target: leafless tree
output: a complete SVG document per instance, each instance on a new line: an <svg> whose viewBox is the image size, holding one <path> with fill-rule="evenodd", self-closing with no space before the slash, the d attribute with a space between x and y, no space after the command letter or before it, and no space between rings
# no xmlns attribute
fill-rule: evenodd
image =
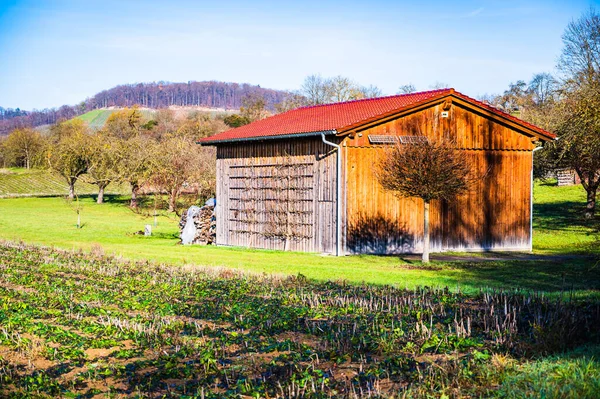
<svg viewBox="0 0 600 399"><path fill-rule="evenodd" d="M191 116L185 119L176 119L172 127L174 131L161 133L161 139L156 145L153 153L151 181L154 186L169 195L169 211L175 212L177 200L184 189L195 189L204 193L214 193L216 171L215 166L215 152L213 148L201 147L196 144L199 138L208 136L223 128L223 124L214 124L212 120L197 116Z"/></svg>
<svg viewBox="0 0 600 399"><path fill-rule="evenodd" d="M47 159L50 168L62 176L66 181L69 187L69 198L74 200L75 194L75 184L82 175L88 172L90 161L91 151L88 128L83 121L75 119L70 121L60 123L51 127L51 143L48 148Z"/></svg>
<svg viewBox="0 0 600 399"><path fill-rule="evenodd" d="M569 23L562 37L564 46L560 57L558 67L560 71L564 73L565 79L570 80L575 84L580 85L586 85L598 80L598 76L600 69L600 15L592 8L578 19Z"/></svg>
<svg viewBox="0 0 600 399"><path fill-rule="evenodd" d="M123 153L119 151L118 139L108 136L104 132L100 132L95 135L89 137L89 142L90 150L88 172L82 177L85 181L98 187L97 204L103 203L105 189L111 182L119 180L122 169L119 167Z"/></svg>
<svg viewBox="0 0 600 399"><path fill-rule="evenodd" d="M444 140L437 142L428 141L424 136L417 136L419 140L413 140L408 144L399 143L387 150L376 168L377 179L384 189L391 191L399 197L415 197L423 200L424 224L423 254L422 258L423 262L429 262L430 240L429 214L431 200L452 200L457 196L468 191L473 181L473 173L470 161L465 151L457 149L452 141Z"/></svg>
<svg viewBox="0 0 600 399"><path fill-rule="evenodd" d="M362 98L373 98L380 97L384 94L383 93L381 89L374 85L371 85L367 86L363 86L359 88L359 91L362 96Z"/></svg>
<svg viewBox="0 0 600 399"><path fill-rule="evenodd" d="M433 90L442 89L451 87L448 83L439 81L437 81L428 87Z"/></svg>
<svg viewBox="0 0 600 399"><path fill-rule="evenodd" d="M361 86L349 78L340 75L330 78L324 78L319 75L310 75L305 79L300 92L305 98L309 105L314 105L332 103L359 99L379 97L382 93L380 89L373 85L365 86Z"/></svg>
<svg viewBox="0 0 600 399"><path fill-rule="evenodd" d="M541 107L545 106L556 98L558 87L558 82L550 73L539 73L534 75L529 84L528 92L531 96L531 100L536 106Z"/></svg>
<svg viewBox="0 0 600 399"><path fill-rule="evenodd" d="M277 113L281 113L308 105L308 102L306 97L298 92L294 92L285 97L281 102L275 105L275 109Z"/></svg>
<svg viewBox="0 0 600 399"><path fill-rule="evenodd" d="M398 94L409 94L413 93L417 91L416 86L411 83L408 84L400 86L399 91L398 89Z"/></svg>
<svg viewBox="0 0 600 399"><path fill-rule="evenodd" d="M346 77L339 75L332 78L328 79L329 88L331 95L330 102L341 102L356 99L360 94L358 87L353 81Z"/></svg>
<svg viewBox="0 0 600 399"><path fill-rule="evenodd" d="M266 201L265 210L266 225L263 233L265 237L282 240L284 244L284 251L288 251L292 241L310 238L309 225L306 221L306 215L302 208L303 196L307 188L304 183L306 165L298 162L290 154L285 154L281 163L274 167L269 183L268 197Z"/></svg>
<svg viewBox="0 0 600 399"><path fill-rule="evenodd" d="M251 122L258 120L263 119L269 115L266 109L266 102L264 98L259 95L247 95L242 100L242 106L240 109L240 116L247 118Z"/></svg>
<svg viewBox="0 0 600 399"><path fill-rule="evenodd" d="M141 188L149 179L156 165L154 160L157 149L157 143L150 137L142 135L132 137L127 140L120 140L114 143L114 149L117 153L116 157L118 160L117 168L120 181L129 183L131 190L130 208L138 208L138 196Z"/></svg>
<svg viewBox="0 0 600 399"><path fill-rule="evenodd" d="M323 76L314 74L305 78L305 79L301 87L301 92L307 99L309 105L325 104L331 102L332 93L331 86L329 79L321 77Z"/></svg>

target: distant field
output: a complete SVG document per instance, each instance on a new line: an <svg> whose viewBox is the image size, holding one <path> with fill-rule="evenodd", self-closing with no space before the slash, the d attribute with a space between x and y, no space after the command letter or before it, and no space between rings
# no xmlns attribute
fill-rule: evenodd
<svg viewBox="0 0 600 399"><path fill-rule="evenodd" d="M20 168L10 168L8 169L0 169L0 198L5 197L36 196L61 196L68 195L68 186L63 178L46 170L32 170L28 171ZM96 186L79 181L76 185L76 193L83 195L97 193L97 186ZM130 190L124 185L118 185L110 184L105 192L117 194L126 193Z"/></svg>
<svg viewBox="0 0 600 399"><path fill-rule="evenodd" d="M102 128L111 114L119 110L120 109L96 109L76 117L75 119L80 119L87 123L90 128L94 129L98 129ZM144 117L149 118L153 116L156 111L148 109L142 109L141 111Z"/></svg>
<svg viewBox="0 0 600 399"><path fill-rule="evenodd" d="M84 114L78 116L74 119L79 119L87 123L90 128L94 129L98 129L102 128L111 114L119 110L121 108L110 108L108 109L104 108L90 111ZM218 115L223 114L231 114L239 112L235 110L215 109L204 107L170 107L177 117L184 117L190 113L196 111L209 114L213 118ZM151 119L156 114L157 110L148 108L141 108L139 109L144 118Z"/></svg>

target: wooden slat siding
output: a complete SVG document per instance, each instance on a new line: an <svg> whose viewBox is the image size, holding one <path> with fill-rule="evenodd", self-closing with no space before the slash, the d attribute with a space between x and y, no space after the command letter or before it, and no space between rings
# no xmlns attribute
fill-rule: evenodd
<svg viewBox="0 0 600 399"><path fill-rule="evenodd" d="M292 174L297 176L294 181L293 190L288 190L297 213L290 215L289 219L297 226L295 230L308 238L289 241L289 250L296 251L334 253L335 249L336 154L331 147L322 143L320 137L300 140L272 141L219 145L217 155L217 244L272 249L284 249L284 240L264 236L267 229L267 212L275 210L274 204L281 203L282 198L275 198L283 192L274 189L275 184L283 184L272 176L277 173L282 173L281 165L290 162L294 165ZM257 223L251 226L239 210L244 208L243 203L250 198L250 193L257 198L255 202ZM253 182L251 188L247 189L249 182Z"/></svg>
<svg viewBox="0 0 600 399"><path fill-rule="evenodd" d="M356 132L353 138L348 137L345 141L346 160L346 185L347 250L352 253L390 253L422 251L423 217L421 200L407 198L400 199L382 189L375 179L374 167L381 155L384 147L380 145L370 145L367 135L408 135L410 126L419 125L421 133L432 139L439 139L442 132L456 141L457 146L468 152L480 175L489 169L489 174L483 179L467 194L450 203L434 201L431 207L432 250L436 251L449 250L486 250L493 249L528 250L529 241L531 151L534 147L530 138L513 130L509 127L455 104L450 107L449 118L441 118L442 104L437 104L427 109ZM438 129L437 138L428 121L435 121L445 129ZM397 235L391 238L384 235Z"/></svg>

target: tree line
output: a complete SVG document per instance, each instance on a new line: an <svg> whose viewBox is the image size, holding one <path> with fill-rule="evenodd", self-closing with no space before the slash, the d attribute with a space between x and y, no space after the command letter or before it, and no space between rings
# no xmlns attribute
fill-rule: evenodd
<svg viewBox="0 0 600 399"><path fill-rule="evenodd" d="M178 83L161 82L126 84L102 91L74 106L64 105L58 108L28 111L0 107L0 136L6 135L15 129L54 124L74 117L95 109L110 107L129 107L138 106L158 109L173 106L189 106L231 109L247 108L248 99L260 99L264 109L273 112L283 112L296 107L380 96L382 91L374 85L362 86L346 77L340 76L325 78L315 74L307 77L299 90L293 91L286 91L262 88L256 85L232 83L213 81Z"/></svg>
<svg viewBox="0 0 600 399"><path fill-rule="evenodd" d="M60 122L51 126L49 135L45 136L30 128L18 129L12 132L2 144L0 155L5 163L10 161L26 168L47 167L62 177L69 187L69 199L77 196L75 189L77 181L82 180L98 187L97 202L102 204L106 187L112 183L128 183L131 189L130 207L137 208L141 188L157 193L168 194L168 211L175 211L177 201L183 191L191 191L205 198L214 195L215 177L215 153L213 148L200 147L196 143L199 138L208 136L227 129L222 117L212 117L205 113L193 112L184 117L179 117L172 111L167 109L159 110L151 120L147 118L135 107L122 109L111 114L102 130L92 132L84 121L77 119Z"/></svg>
<svg viewBox="0 0 600 399"><path fill-rule="evenodd" d="M94 109L109 107L131 107L137 105L144 107L157 109L172 106L201 106L214 108L239 109L242 105L242 100L249 96L258 96L264 99L266 108L274 110L276 104L283 102L291 93L284 91L262 88L256 85L211 81L199 82L191 81L187 83L177 83L159 82L130 84L120 85L101 92L73 106L64 105L58 108L28 111L0 107L0 136L5 135L17 128L33 127L54 124L62 120L70 119Z"/></svg>

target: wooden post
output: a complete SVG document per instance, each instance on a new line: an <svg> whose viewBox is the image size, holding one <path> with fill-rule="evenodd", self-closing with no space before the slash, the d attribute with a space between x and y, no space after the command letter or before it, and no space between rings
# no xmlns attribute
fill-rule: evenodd
<svg viewBox="0 0 600 399"><path fill-rule="evenodd" d="M426 200L424 203L424 231L423 248L423 252L422 259L423 263L429 263L430 240L429 223L430 203Z"/></svg>

